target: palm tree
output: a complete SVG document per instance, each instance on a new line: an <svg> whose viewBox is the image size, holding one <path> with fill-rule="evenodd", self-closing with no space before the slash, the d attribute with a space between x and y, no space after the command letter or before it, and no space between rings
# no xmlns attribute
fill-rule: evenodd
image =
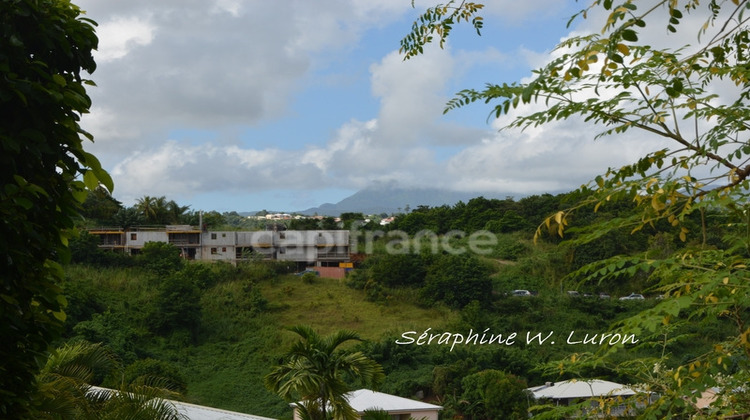
<svg viewBox="0 0 750 420"><path fill-rule="evenodd" d="M117 362L111 353L99 344L82 342L66 345L52 352L45 365L37 376L39 398L35 407L34 418L54 420L63 419L98 420L107 419L150 420L180 420L184 418L177 411L173 404L162 398L168 393L157 379L152 382L142 381L131 384L124 384L117 390L92 387L91 384L97 375L103 375L117 367Z"/></svg>
<svg viewBox="0 0 750 420"><path fill-rule="evenodd" d="M154 221L157 216L156 202L157 198L146 195L137 200L135 206L138 210L141 215L148 221Z"/></svg>
<svg viewBox="0 0 750 420"><path fill-rule="evenodd" d="M188 211L190 206L181 206L177 204L174 200L170 200L166 205L165 209L167 214L168 220L169 223L178 224L182 223L186 212Z"/></svg>
<svg viewBox="0 0 750 420"><path fill-rule="evenodd" d="M321 337L309 326L295 326L288 329L301 336L301 340L294 344L286 355L282 364L274 367L264 379L266 387L288 401L302 400L296 405L303 417L312 420L326 420L333 419L342 420L357 419L357 413L349 404L345 395L352 390L350 386L350 382L358 382L367 387L374 388L380 385L384 378L382 367L359 351L353 352L338 348L347 341L363 341L356 332L341 330L325 337Z"/></svg>

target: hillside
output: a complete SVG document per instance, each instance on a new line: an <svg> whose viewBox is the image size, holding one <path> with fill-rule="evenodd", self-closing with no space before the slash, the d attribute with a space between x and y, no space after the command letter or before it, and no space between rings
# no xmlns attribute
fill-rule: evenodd
<svg viewBox="0 0 750 420"><path fill-rule="evenodd" d="M103 342L111 347L126 365L138 359L149 358L166 361L178 368L187 383L186 401L237 411L278 418L290 415L287 404L263 387L262 378L276 361L287 349L295 336L284 327L306 323L324 335L339 329L352 329L366 339L374 341L399 331L441 328L457 319L457 312L439 307L423 308L400 298L392 298L388 305L367 301L364 292L347 287L341 280L321 279L311 284L304 283L298 276L271 274L257 282L257 292L248 293L256 273L245 273L237 278L217 284L203 292L200 298L201 320L196 340L191 340L182 332L154 335L149 333L149 317L153 314L151 304L156 298L157 288L150 273L127 268L104 269L76 265L67 267L68 286L71 305L69 322L72 335ZM257 301L258 296L267 301L258 308Z"/></svg>
<svg viewBox="0 0 750 420"><path fill-rule="evenodd" d="M557 235L543 235L536 243L531 239L538 220L564 203L565 196L542 195L516 201L476 198L452 207L420 208L397 218L391 225L396 236L370 237L373 246L357 259L357 268L343 281L293 275L287 262L251 261L237 266L183 261L174 246L156 243L135 257L105 252L83 239L71 246L76 264L66 267L65 293L69 301L66 339L82 339L107 345L130 371L143 362L161 367L145 373L173 376L186 390L184 398L191 402L282 419L290 417L288 404L262 386L262 378L283 356L296 336L283 328L305 323L323 335L341 329L351 329L367 340L355 347L382 365L387 377L380 390L405 397L422 395L445 406L444 416L461 415L465 377L489 370L502 370L528 386L562 379L596 377L623 383L641 383L644 372L618 367L634 360L658 360L660 368L672 369L684 360L696 360L732 334L734 326L727 317L710 317L698 323L689 321L702 307L674 308L680 300L660 299L659 277L675 274L669 271L654 271L651 262L668 251L696 245L646 229L634 233L618 228L589 242L575 244L576 232L562 243ZM658 314L652 326L627 328L639 345L595 342L617 324L635 325L644 315ZM595 218L606 221L627 210L633 204L621 200L576 220L579 227ZM448 345L450 341L480 333L503 338L503 342ZM472 249L472 235L456 235L456 231L483 232L496 240ZM607 350L612 363L580 362L599 350ZM645 294L646 300L629 301L616 299L634 292ZM724 246L717 230L708 238L714 246ZM589 264L604 277L586 280ZM532 291L522 297L510 293L517 288ZM545 341L527 340L536 334ZM599 292L613 296L602 300ZM615 255L626 255L612 263ZM660 315L665 310L673 319ZM428 230L437 236L423 235Z"/></svg>

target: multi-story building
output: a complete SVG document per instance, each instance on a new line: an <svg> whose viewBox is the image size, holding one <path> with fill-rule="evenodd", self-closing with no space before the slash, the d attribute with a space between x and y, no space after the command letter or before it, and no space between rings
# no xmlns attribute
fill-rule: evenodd
<svg viewBox="0 0 750 420"><path fill-rule="evenodd" d="M180 250L183 258L191 260L236 262L255 258L291 261L303 264L325 267L346 267L350 259L350 251L349 230L318 230L300 231L276 230L256 231L211 231L185 225L169 225L161 228L134 227L129 229L113 228L97 228L88 230L90 234L98 236L100 240L99 247L134 255L140 251L147 242L163 242L172 244Z"/></svg>

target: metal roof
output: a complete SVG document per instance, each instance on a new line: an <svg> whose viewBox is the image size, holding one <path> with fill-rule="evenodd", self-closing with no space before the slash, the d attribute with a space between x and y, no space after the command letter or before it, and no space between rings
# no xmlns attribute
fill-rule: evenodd
<svg viewBox="0 0 750 420"><path fill-rule="evenodd" d="M193 404L172 400L166 400L174 406L178 412L187 420L275 420L270 418L236 412L210 407ZM102 392L109 393L120 392L113 389L91 386L89 392Z"/></svg>
<svg viewBox="0 0 750 420"><path fill-rule="evenodd" d="M190 420L274 420L269 418L253 415L236 412L192 404L176 401L171 401L174 405L179 413L183 415Z"/></svg>
<svg viewBox="0 0 750 420"><path fill-rule="evenodd" d="M587 398L603 396L631 396L636 394L635 390L629 386L607 381L595 379L591 380L581 380L579 379L547 384L526 389L532 393L536 399L544 398L553 399Z"/></svg>
<svg viewBox="0 0 750 420"><path fill-rule="evenodd" d="M405 413L423 411L429 411L442 410L442 406L435 405L393 395L365 389L351 391L345 395L351 407L360 414L367 410L383 410L392 413ZM289 406L294 407L302 402L292 403Z"/></svg>
<svg viewBox="0 0 750 420"><path fill-rule="evenodd" d="M402 411L410 412L423 411L442 410L442 406L435 405L393 395L374 391L366 389L361 389L347 393L347 398L351 406L358 412L363 412L370 409L381 409L389 412Z"/></svg>

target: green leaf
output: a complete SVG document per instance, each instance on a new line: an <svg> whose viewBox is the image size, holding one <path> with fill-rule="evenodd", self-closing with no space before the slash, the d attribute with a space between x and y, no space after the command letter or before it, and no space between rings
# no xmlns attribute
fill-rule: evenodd
<svg viewBox="0 0 750 420"><path fill-rule="evenodd" d="M626 29L622 31L622 39L623 39L630 42L637 42L638 38L637 34L634 30L628 29Z"/></svg>
<svg viewBox="0 0 750 420"><path fill-rule="evenodd" d="M97 177L94 173L93 170L89 170L84 173L83 179L87 189L91 190L95 190L98 186L99 185L99 181Z"/></svg>

